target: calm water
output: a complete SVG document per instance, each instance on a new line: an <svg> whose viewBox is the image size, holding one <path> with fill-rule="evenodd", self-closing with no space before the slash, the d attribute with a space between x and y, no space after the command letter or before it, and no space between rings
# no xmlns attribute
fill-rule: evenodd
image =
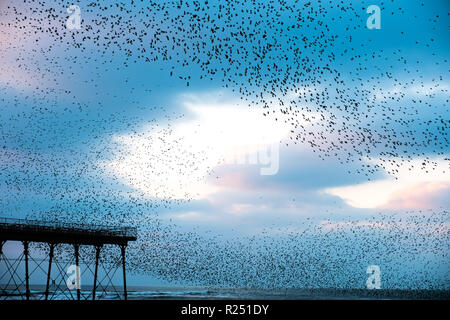
<svg viewBox="0 0 450 320"><path fill-rule="evenodd" d="M128 288L128 300L135 300L160 299L292 299L354 299L358 300L363 299L442 299L449 300L450 296L450 290L376 290L354 289L269 289L215 288L181 287L134 287L132 286ZM96 294L96 299L103 300L118 300L123 298L121 287L117 287L117 292L110 288L106 290L98 290ZM54 290L50 292L49 297L54 300L64 300L76 298L76 291L60 290ZM12 290L3 291L0 299L23 299L24 290L21 288L20 292ZM29 287L31 288L31 299L36 300L40 300L44 299L45 286L34 286ZM81 290L81 295L82 299L92 299L92 295L91 288L86 287Z"/></svg>

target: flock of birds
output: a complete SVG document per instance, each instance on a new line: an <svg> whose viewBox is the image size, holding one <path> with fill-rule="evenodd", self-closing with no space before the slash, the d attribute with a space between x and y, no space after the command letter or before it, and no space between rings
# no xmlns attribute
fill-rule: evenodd
<svg viewBox="0 0 450 320"><path fill-rule="evenodd" d="M425 51L439 72L428 80L423 77L422 62L399 49L378 49L370 38L362 40L355 36L365 25L365 4L342 1L289 2L280 0L172 1L81 1L82 27L79 31L64 28L70 1L45 2L36 0L25 0L20 3L0 3L0 40L0 103L3 111L0 117L1 187L18 193L3 198L3 209L12 210L26 200L28 190L39 190L42 197L54 201L50 209L31 214L42 219L96 223L110 222L140 226L139 241L128 251L131 270L156 275L164 279L212 285L263 286L274 284L281 286L333 286L350 285L354 279L345 278L353 266L370 258L384 257L392 262L413 257L417 252L444 255L448 262L448 211L415 216L410 226L442 230L419 237L416 229L399 227L387 217L376 217L382 225L389 224L391 232L381 233L380 242L370 243L371 228L359 230L355 221L351 232L314 233L298 234L285 232L285 236L275 239L267 235L226 242L211 236L183 232L159 218L157 212L176 206L180 199L148 199L134 190L126 190L98 164L114 151L110 142L117 129L128 131L140 126L144 112L165 113L169 123L178 117L161 107L136 107L134 117L125 108L110 110L101 101L103 97L80 99L75 89L61 81L77 74L84 65L95 65L92 78L84 82L95 90L106 72L124 70L145 64L156 65L188 90L199 83L217 82L237 95L248 105L274 121L283 121L291 127L287 145L308 145L320 158L334 157L343 163L363 163L357 171L370 178L380 169L396 176L392 165L412 164L419 157L424 171L436 167L435 157L445 157L448 150L448 59L437 54L433 30L448 16L432 15L424 22L431 34L409 45ZM433 277L433 265L414 278L418 287ZM382 4L382 13L388 15L402 15L406 9ZM379 162L362 162L362 158L379 159L390 163L385 167ZM108 100L124 103L114 93L108 92ZM396 36L402 37L408 30L400 30ZM121 66L113 63L118 56L122 61ZM398 264L389 263L399 273ZM18 93L11 97L11 87ZM415 24L422 21L414 15ZM21 146L19 151L9 146ZM426 2L413 5L424 7Z"/></svg>

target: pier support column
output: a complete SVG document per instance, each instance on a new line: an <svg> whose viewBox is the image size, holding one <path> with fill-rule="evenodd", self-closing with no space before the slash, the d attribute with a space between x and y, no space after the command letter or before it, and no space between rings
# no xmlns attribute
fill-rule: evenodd
<svg viewBox="0 0 450 320"><path fill-rule="evenodd" d="M24 252L25 262L25 274L26 292L26 300L29 300L30 296L29 283L29 277L28 258L28 253L29 255L28 248L28 243L27 241L23 241Z"/></svg>
<svg viewBox="0 0 450 320"><path fill-rule="evenodd" d="M77 300L80 300L81 296L80 280L79 267L79 246L78 244L74 244L75 255L76 273L76 284L77 296Z"/></svg>
<svg viewBox="0 0 450 320"><path fill-rule="evenodd" d="M126 278L126 268L125 251L126 245L122 245L121 248L122 258L123 274L123 278L124 296L124 300L127 300L127 295Z"/></svg>
<svg viewBox="0 0 450 320"><path fill-rule="evenodd" d="M2 240L0 240L0 261L1 263L1 259L2 257L3 253L2 249L3 251L3 246L6 241Z"/></svg>
<svg viewBox="0 0 450 320"><path fill-rule="evenodd" d="M99 244L97 247L96 245L96 255L94 276L94 280L92 296L92 300L95 300L96 290L97 283L98 267L99 260L101 247Z"/></svg>
<svg viewBox="0 0 450 320"><path fill-rule="evenodd" d="M50 243L49 260L48 271L47 276L46 287L45 296L45 300L48 300L49 290L50 281L51 273L51 269L53 257L54 251L54 244L52 243Z"/></svg>

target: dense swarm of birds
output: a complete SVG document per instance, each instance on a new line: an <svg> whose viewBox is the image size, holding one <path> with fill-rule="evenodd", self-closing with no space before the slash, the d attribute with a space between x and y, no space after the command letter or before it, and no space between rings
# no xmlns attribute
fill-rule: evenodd
<svg viewBox="0 0 450 320"><path fill-rule="evenodd" d="M160 107L138 106L132 116L125 109L111 111L102 102L79 98L79 92L60 80L69 79L84 65L94 65L93 78L84 84L96 90L104 72L113 69L119 71L143 64L155 65L188 88L198 81L217 82L235 93L248 105L274 121L283 121L290 126L290 135L285 143L307 145L322 158L334 157L343 163L364 163L358 171L369 178L380 168L395 176L395 166L411 163L416 157L422 159L421 170L432 170L437 166L433 156L445 157L448 147L448 59L434 52L437 45L432 33L448 16L432 15L425 23L431 34L409 45L426 51L438 71L431 80L424 79L421 60L399 50L378 49L370 37L361 40L354 35L365 32L365 9L371 3L343 1L292 2L279 0L175 1L88 1L82 3L82 30L65 29L70 1L49 2L24 0L20 3L0 3L0 56L0 72L9 76L0 83L1 123L1 187L17 190L18 196L3 199L3 209L14 210L14 203L25 201L27 190L41 190L42 200L50 199L57 203L46 210L32 213L42 219L96 223L110 222L139 226L139 241L129 249L131 269L137 272L147 272L169 280L224 286L352 286L356 280L347 277L355 264L364 264L369 257L388 259L393 269L402 267L397 262L414 256L416 252L442 255L448 262L448 212L412 215L413 221L403 223L388 216L378 216L380 242L372 242L373 230L354 221L326 233L289 233L275 241L268 235L229 242L199 234L182 232L158 217L157 212L177 204L177 199L149 199L135 190L129 190L105 172L100 162L114 152L110 139L118 130L129 132L142 125L140 112L165 112L168 122L179 117ZM435 264L416 277L415 287L432 280ZM381 8L386 15L402 15L406 9L382 4ZM119 104L124 102L111 91L104 98ZM389 164L385 167L380 163L361 162L362 158L381 159ZM11 88L17 89L17 97L10 95ZM396 36L401 37L408 30L400 30ZM118 56L123 65L113 63ZM19 151L9 145L22 146ZM420 233L431 228L429 235Z"/></svg>
<svg viewBox="0 0 450 320"><path fill-rule="evenodd" d="M181 280L194 285L208 285L212 287L245 287L279 289L286 288L364 288L367 277L365 273L368 265L379 264L385 277L383 288L418 289L448 289L441 281L449 257L448 246L449 237L448 224L448 211L411 211L407 216L378 213L363 221L356 221L349 216L344 222L331 219L318 224L307 219L301 222L302 230L293 229L289 226L268 228L257 235L228 240L215 236L206 236L195 233L189 234L178 234L176 244L169 233L149 234L145 242L133 245L137 253L131 263L135 271L152 270L163 278L177 281ZM438 261L428 261L423 269L414 269L414 265L427 255L438 257Z"/></svg>
<svg viewBox="0 0 450 320"><path fill-rule="evenodd" d="M448 227L449 211L418 210L399 214L376 213L363 220L356 220L350 216L338 219L330 218L319 222L310 218L303 219L300 224L281 226L271 226L252 236L242 236L229 239L213 233L185 232L166 224L149 225L147 218L135 217L140 224L138 241L129 243L127 268L134 274L151 274L169 282L214 288L247 288L276 290L294 288L329 288L344 289L365 288L368 276L366 272L368 265L380 265L384 289L419 290L448 290L448 285L442 282L448 271L450 233ZM105 245L101 251L100 264L105 270L121 268L120 248L114 245ZM74 262L73 246L60 244L55 249L55 260ZM80 246L80 262L92 270L95 253L93 246ZM48 245L38 243L33 246L47 253ZM425 293L418 291L417 298Z"/></svg>

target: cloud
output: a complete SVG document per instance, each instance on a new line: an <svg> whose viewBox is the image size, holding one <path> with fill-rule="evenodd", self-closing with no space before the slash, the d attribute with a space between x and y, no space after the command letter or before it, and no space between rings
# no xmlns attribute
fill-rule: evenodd
<svg viewBox="0 0 450 320"><path fill-rule="evenodd" d="M392 194L391 196L385 204L380 207L383 209L398 209L396 210L416 208L417 209L426 209L435 208L440 206L444 207L448 207L450 203L449 202L448 196L450 188L450 181L445 181L441 182L421 182L408 186L401 190Z"/></svg>
<svg viewBox="0 0 450 320"><path fill-rule="evenodd" d="M383 166L387 172L394 172L395 174L386 178L374 181L340 187L330 188L325 189L325 192L340 197L349 205L358 208L382 208L386 209L429 208L436 207L436 203L432 201L434 195L443 190L448 190L450 186L450 173L448 161L443 158L433 160L434 166L430 169L426 167L422 159L415 159L408 163L401 161L397 161L369 160L377 164Z"/></svg>
<svg viewBox="0 0 450 320"><path fill-rule="evenodd" d="M249 109L230 98L220 102L217 94L183 96L181 103L191 118L172 124L168 123L149 126L138 132L115 136L114 142L118 144L118 151L115 159L104 163L111 173L121 178L124 183L147 194L152 197L163 198L190 199L200 199L219 191L219 187L213 183L208 183L207 176L216 167L224 163L249 156L265 152L268 145L276 144L288 135L290 126L282 122L277 124L263 116L261 109Z"/></svg>
<svg viewBox="0 0 450 320"><path fill-rule="evenodd" d="M48 81L48 75L52 73L47 69L43 72L45 61L41 55L37 55L38 49L42 49L47 47L52 43L49 39L41 34L35 32L29 21L18 28L16 19L13 19L14 15L2 14L2 23L0 23L0 55L1 59L0 68L0 89L4 87L16 90L25 91L28 93L36 91L38 86L40 88L44 87L49 88L55 84ZM18 52L21 52L21 59L18 58Z"/></svg>
<svg viewBox="0 0 450 320"><path fill-rule="evenodd" d="M406 86L399 84L394 85L389 87L382 88L378 88L378 90L373 89L372 98L376 100L387 100L393 98L402 98L406 97L411 98L417 98L441 96L444 98L448 95L448 93L450 86L447 82L433 82L429 81L421 84L414 84Z"/></svg>

